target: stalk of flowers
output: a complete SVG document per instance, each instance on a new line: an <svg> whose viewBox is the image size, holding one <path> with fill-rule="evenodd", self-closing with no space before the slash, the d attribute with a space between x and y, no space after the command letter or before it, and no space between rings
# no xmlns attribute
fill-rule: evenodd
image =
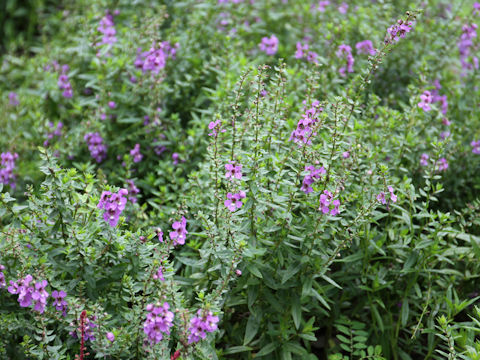
<svg viewBox="0 0 480 360"><path fill-rule="evenodd" d="M93 330L99 326L94 322L98 318L94 315L88 317L85 310L81 313L79 320L75 321L80 325L74 330L69 332L70 335L75 338L78 338L78 334L80 334L80 338L86 341L95 341L96 338ZM75 326L74 323L70 323L71 326Z"/></svg>
<svg viewBox="0 0 480 360"><path fill-rule="evenodd" d="M472 153L476 154L480 154L480 140L476 141L472 141L470 144L472 147Z"/></svg>
<svg viewBox="0 0 480 360"><path fill-rule="evenodd" d="M9 104L12 106L16 106L20 104L19 103L18 94L14 92L9 92L8 96L9 100Z"/></svg>
<svg viewBox="0 0 480 360"><path fill-rule="evenodd" d="M134 63L135 67L139 69L142 69L143 73L149 72L153 75L157 75L166 65L168 59L170 58L175 59L177 50L179 46L178 43L173 46L167 41L163 41L153 45L149 50L144 52L139 48L137 51L137 57Z"/></svg>
<svg viewBox="0 0 480 360"><path fill-rule="evenodd" d="M202 309L197 310L197 316L194 316L190 321L190 326L188 330L189 333L188 338L188 344L199 342L201 339L205 339L208 332L215 332L218 328L219 317L214 315L211 311Z"/></svg>
<svg viewBox="0 0 480 360"><path fill-rule="evenodd" d="M302 117L297 124L297 128L292 132L289 140L297 143L301 143L309 145L311 144L311 137L316 135L315 126L319 121L318 115L323 112L323 107L321 107L319 101L315 100L312 104L310 108L306 110Z"/></svg>
<svg viewBox="0 0 480 360"><path fill-rule="evenodd" d="M186 229L187 220L183 215L181 221L175 221L172 225L172 229L174 230L169 233L170 238L173 242L173 246L175 246L179 244L181 245L185 244L186 236L189 233Z"/></svg>
<svg viewBox="0 0 480 360"><path fill-rule="evenodd" d="M346 72L351 73L355 70L353 69L354 63L354 59L352 54L352 50L350 46L345 44L343 44L338 47L336 54L339 59L346 59L346 66L344 66L340 67L338 71L339 71L340 75L344 77L346 76Z"/></svg>
<svg viewBox="0 0 480 360"><path fill-rule="evenodd" d="M133 158L133 162L136 163L140 162L143 158L143 156L140 151L140 144L137 143L131 151L130 149L130 154Z"/></svg>
<svg viewBox="0 0 480 360"><path fill-rule="evenodd" d="M128 200L133 203L137 203L137 199L136 195L140 193L140 190L136 186L133 180L128 180L127 178L126 182L127 184L128 196Z"/></svg>
<svg viewBox="0 0 480 360"><path fill-rule="evenodd" d="M46 135L46 139L43 144L44 148L50 145L50 140L51 142L54 137L61 137L62 135L63 122L58 122L56 126L52 123L54 122L48 121L48 127L53 130L49 132Z"/></svg>
<svg viewBox="0 0 480 360"><path fill-rule="evenodd" d="M448 169L449 165L446 159L445 158L441 158L436 162L435 167L436 171L440 172L445 171Z"/></svg>
<svg viewBox="0 0 480 360"><path fill-rule="evenodd" d="M169 310L170 307L167 301L162 304L158 303L156 305L152 304L148 304L146 308L147 312L148 312L143 326L144 332L147 336L147 339L150 345L154 345L160 342L163 338L164 334L170 334L170 329L173 325L174 314Z"/></svg>
<svg viewBox="0 0 480 360"><path fill-rule="evenodd" d="M309 173L305 175L303 180L302 183L301 190L307 194L313 192L313 188L310 186L314 183L320 179L322 174L325 174L326 172L325 168L322 166L318 169L314 167L316 166L311 165L305 167L305 171L308 171Z"/></svg>
<svg viewBox="0 0 480 360"><path fill-rule="evenodd" d="M278 38L274 35L269 36L271 37L263 37L260 44L259 45L260 50L264 52L268 55L274 55L277 53L278 49L279 42Z"/></svg>
<svg viewBox="0 0 480 360"><path fill-rule="evenodd" d="M440 95L439 91L442 87L438 79L437 78L434 82L435 89L431 91L432 96L433 98L433 102L439 102L441 106L441 111L443 115L447 115L446 114L448 110L448 99L446 95Z"/></svg>
<svg viewBox="0 0 480 360"><path fill-rule="evenodd" d="M62 94L64 98L72 98L73 96L73 90L67 74L69 70L69 66L67 65L63 65L61 69L61 73L58 80L58 85L61 90L64 90Z"/></svg>
<svg viewBox="0 0 480 360"><path fill-rule="evenodd" d="M458 47L460 55L460 60L463 70L467 71L479 68L478 67L478 59L476 56L472 56L470 62L471 50L473 46L473 40L477 35L477 25L473 23L469 25L465 24L462 28L462 34L460 38L458 43Z"/></svg>
<svg viewBox="0 0 480 360"><path fill-rule="evenodd" d="M88 133L84 136L84 140L87 142L88 148L92 157L99 163L103 161L107 156L107 146L103 142L102 138L98 132L93 133Z"/></svg>
<svg viewBox="0 0 480 360"><path fill-rule="evenodd" d="M103 45L112 45L117 42L116 33L116 29L115 29L113 16L108 10L103 18L100 21L97 31L102 34L101 40L95 46L100 47ZM101 55L98 51L97 56Z"/></svg>
<svg viewBox="0 0 480 360"><path fill-rule="evenodd" d="M15 182L16 176L13 172L15 168L15 162L18 157L17 153L6 152L0 154L0 183L5 185L9 185L13 190L16 186Z"/></svg>
<svg viewBox="0 0 480 360"><path fill-rule="evenodd" d="M5 276L3 272L4 269L5 271L5 266L0 264L0 289L6 287L6 283Z"/></svg>
<svg viewBox="0 0 480 360"><path fill-rule="evenodd" d="M97 206L98 209L103 209L105 210L103 215L104 219L111 227L115 227L118 223L119 217L125 207L127 200L128 190L122 188L117 193L113 193L109 191L103 191L99 202Z"/></svg>

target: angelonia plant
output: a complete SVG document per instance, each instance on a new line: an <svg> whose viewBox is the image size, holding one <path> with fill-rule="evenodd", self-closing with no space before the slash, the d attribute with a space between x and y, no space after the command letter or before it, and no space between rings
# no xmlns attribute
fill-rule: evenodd
<svg viewBox="0 0 480 360"><path fill-rule="evenodd" d="M57 6L44 5L37 36L30 44L10 39L0 66L0 126L0 357L7 359L396 359L480 359L479 261L480 253L480 138L478 70L480 3L472 1L391 2L377 1L212 0L172 2L82 0Z"/></svg>

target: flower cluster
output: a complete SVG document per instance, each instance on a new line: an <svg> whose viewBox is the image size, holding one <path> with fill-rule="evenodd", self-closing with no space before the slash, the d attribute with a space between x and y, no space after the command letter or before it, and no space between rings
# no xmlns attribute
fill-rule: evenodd
<svg viewBox="0 0 480 360"><path fill-rule="evenodd" d="M439 102L441 105L441 111L443 115L447 115L446 114L448 110L448 100L446 95L440 95L439 91L442 87L438 79L434 80L435 89L431 91L431 94L433 98L433 102Z"/></svg>
<svg viewBox="0 0 480 360"><path fill-rule="evenodd" d="M263 37L260 44L259 45L260 50L265 52L268 55L274 55L277 53L278 49L279 40L278 39L275 35L271 35L270 37Z"/></svg>
<svg viewBox="0 0 480 360"><path fill-rule="evenodd" d="M425 153L422 153L421 156L420 161L420 165L423 166L428 166L429 155Z"/></svg>
<svg viewBox="0 0 480 360"><path fill-rule="evenodd" d="M17 281L10 281L10 285L8 288L8 292L18 295L18 301L21 307L29 307L34 301L34 310L40 313L43 313L46 305L47 299L49 297L49 293L45 289L48 284L46 280L39 281L32 286L33 277L28 274L23 278Z"/></svg>
<svg viewBox="0 0 480 360"><path fill-rule="evenodd" d="M3 271L5 268L6 267L0 264L0 288L4 288L6 287L6 283L5 276L3 272Z"/></svg>
<svg viewBox="0 0 480 360"><path fill-rule="evenodd" d="M73 96L73 90L67 74L69 70L69 66L67 65L63 65L62 68L61 73L58 80L58 85L61 90L64 90L62 94L64 98L72 98Z"/></svg>
<svg viewBox="0 0 480 360"><path fill-rule="evenodd" d="M349 5L345 2L344 2L336 9L342 14L346 14L348 11Z"/></svg>
<svg viewBox="0 0 480 360"><path fill-rule="evenodd" d="M227 195L227 200L224 201L224 205L226 206L229 211L233 212L242 207L243 204L242 199L246 198L246 193L243 191L239 191L241 192L231 194L233 193L228 192Z"/></svg>
<svg viewBox="0 0 480 360"><path fill-rule="evenodd" d="M447 160L445 158L441 158L437 161L436 166L436 170L439 171L445 171L447 170L449 166Z"/></svg>
<svg viewBox="0 0 480 360"><path fill-rule="evenodd" d="M103 191L99 202L97 206L98 209L105 209L103 217L105 221L108 222L111 227L115 227L118 223L119 217L125 207L127 200L128 191L122 188L117 193L113 193L109 191Z"/></svg>
<svg viewBox="0 0 480 360"><path fill-rule="evenodd" d="M373 46L372 41L368 40L363 40L365 41L358 42L355 47L356 47L358 54L376 55L376 50Z"/></svg>
<svg viewBox="0 0 480 360"><path fill-rule="evenodd" d="M115 27L114 26L113 15L108 12L105 15L100 21L99 25L97 29L102 35L101 41L96 45L99 46L106 44L111 45L117 42L116 33Z"/></svg>
<svg viewBox="0 0 480 360"><path fill-rule="evenodd" d="M12 189L16 187L15 181L16 175L12 172L15 168L15 161L18 157L17 153L6 152L0 154L0 183L5 185L9 185Z"/></svg>
<svg viewBox="0 0 480 360"><path fill-rule="evenodd" d="M84 136L84 140L87 142L88 148L92 157L99 163L103 161L107 156L107 146L103 142L102 138L98 132L93 133L88 133Z"/></svg>
<svg viewBox="0 0 480 360"><path fill-rule="evenodd" d="M309 174L305 175L305 176L302 182L301 190L307 194L312 192L313 190L314 189L310 186L314 183L319 179L320 179L321 175L326 173L326 169L322 166L318 169L316 168L312 165L305 167L305 171L309 171Z"/></svg>
<svg viewBox="0 0 480 360"><path fill-rule="evenodd" d="M55 307L57 311L61 311L64 317L65 315L66 317L66 311L68 304L65 298L67 294L63 290L59 291L56 290L52 291L51 295L54 300L53 304L51 305Z"/></svg>
<svg viewBox="0 0 480 360"><path fill-rule="evenodd" d="M320 0L318 3L317 8L316 6L317 11L321 12L325 12L326 10L326 6L330 5L330 1L326 0Z"/></svg>
<svg viewBox="0 0 480 360"><path fill-rule="evenodd" d="M173 241L173 245L175 246L178 244L182 245L185 244L186 235L188 234L188 230L187 232L186 227L187 222L186 218L182 216L182 217L181 221L175 221L172 225L173 230L169 234L170 239Z"/></svg>
<svg viewBox="0 0 480 360"><path fill-rule="evenodd" d="M126 180L128 191L128 200L133 203L136 203L137 201L136 195L141 191L136 186L133 180Z"/></svg>
<svg viewBox="0 0 480 360"><path fill-rule="evenodd" d="M165 281L164 275L163 274L163 270L164 270L162 266L160 266L157 270L157 272L153 274L153 279L158 280Z"/></svg>
<svg viewBox="0 0 480 360"><path fill-rule="evenodd" d="M340 201L337 199L333 200L333 194L327 190L324 190L323 194L320 195L320 205L319 210L321 210L323 214L329 214L333 216L337 215L340 211L339 212Z"/></svg>
<svg viewBox="0 0 480 360"><path fill-rule="evenodd" d="M317 53L312 51L308 51L309 47L309 45L305 43L303 45L299 42L296 43L296 47L295 58L297 59L301 59L306 58L308 62L316 63L316 62L318 55Z"/></svg>
<svg viewBox="0 0 480 360"><path fill-rule="evenodd" d="M140 144L137 143L131 151L130 149L130 154L133 158L133 162L136 163L140 162L143 158L143 156L140 152Z"/></svg>
<svg viewBox="0 0 480 360"><path fill-rule="evenodd" d="M233 161L231 161L231 162L225 165L226 174L225 175L226 179L229 179L233 181L235 179L241 180L242 178L242 165L237 163Z"/></svg>
<svg viewBox="0 0 480 360"><path fill-rule="evenodd" d="M196 316L193 317L190 321L190 325L189 330L188 343L195 343L199 341L206 338L206 332L214 332L218 328L217 323L218 325L219 320L218 316L214 316L212 312L204 310L199 309Z"/></svg>
<svg viewBox="0 0 480 360"><path fill-rule="evenodd" d="M400 38L405 38L406 34L410 32L412 28L412 22L406 22L400 19L396 22L398 23L391 26L387 29L388 34L385 39L385 43L389 43L398 42Z"/></svg>
<svg viewBox="0 0 480 360"><path fill-rule="evenodd" d="M46 147L50 145L50 141L55 137L61 137L62 135L63 122L58 122L56 126L55 126L53 122L49 121L47 126L52 130L46 134L46 139L43 144L45 148Z"/></svg>
<svg viewBox="0 0 480 360"><path fill-rule="evenodd" d="M377 196L377 200L384 205L387 204L386 196L385 192L381 191ZM394 193L394 190L392 186L388 186L387 188L389 192L390 196L390 200L395 203L397 201L397 197Z"/></svg>
<svg viewBox="0 0 480 360"><path fill-rule="evenodd" d="M144 323L144 332L147 336L148 340L151 345L157 344L159 342L163 339L163 333L170 334L170 329L173 325L174 314L169 310L170 306L167 302L164 302L163 305L158 304L157 306L150 304L147 305L146 309L148 312L146 320Z"/></svg>
<svg viewBox="0 0 480 360"><path fill-rule="evenodd" d="M476 154L480 154L480 140L476 141L472 141L470 145L472 146L472 153Z"/></svg>
<svg viewBox="0 0 480 360"><path fill-rule="evenodd" d="M343 66L339 68L339 72L341 76L346 76L346 72L350 73L354 71L353 67L354 65L354 59L352 54L352 50L350 46L345 44L343 44L338 47L338 49L336 53L337 57L341 59L345 58L346 60L346 66Z"/></svg>
<svg viewBox="0 0 480 360"><path fill-rule="evenodd" d="M458 43L458 47L460 55L460 61L463 69L467 70L478 69L478 59L476 56L472 56L470 63L469 58L471 54L471 49L473 46L473 40L477 35L477 25L473 23L469 25L467 24L462 27L462 34Z"/></svg>
<svg viewBox="0 0 480 360"><path fill-rule="evenodd" d="M174 59L179 45L178 43L173 46L167 41L165 41L152 46L149 50L144 52L139 48L137 52L137 57L134 63L135 67L139 69L142 69L143 73L150 72L154 75L157 75L166 65L167 59L170 58Z"/></svg>
<svg viewBox="0 0 480 360"><path fill-rule="evenodd" d="M291 133L290 140L298 143L311 144L311 137L315 135L314 130L315 124L319 121L318 116L324 109L320 106L320 101L314 100L310 108L306 110L305 114L303 114L297 125L297 128Z"/></svg>
<svg viewBox="0 0 480 360"><path fill-rule="evenodd" d="M8 96L9 100L9 104L12 106L16 106L19 105L18 94L14 92L9 92Z"/></svg>
<svg viewBox="0 0 480 360"><path fill-rule="evenodd" d="M434 103L433 102L433 97L430 91L426 91L421 95L420 96L420 102L416 105L422 109L427 112L431 110L431 108L430 104Z"/></svg>

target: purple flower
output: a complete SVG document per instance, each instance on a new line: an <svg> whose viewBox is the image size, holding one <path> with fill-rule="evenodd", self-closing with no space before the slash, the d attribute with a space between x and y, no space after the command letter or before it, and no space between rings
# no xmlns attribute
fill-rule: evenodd
<svg viewBox="0 0 480 360"><path fill-rule="evenodd" d="M163 334L170 334L170 329L173 325L174 314L169 310L169 305L166 301L162 305L158 304L156 307L152 304L148 304L146 308L148 312L146 319L144 323L144 332L147 336L148 341L152 345L156 344L163 339Z"/></svg>
<svg viewBox="0 0 480 360"><path fill-rule="evenodd" d="M222 124L219 118L214 122L210 122L208 126L209 130L211 130L211 133L207 134L210 136L217 136L219 132L225 132L226 130L221 128Z"/></svg>
<svg viewBox="0 0 480 360"><path fill-rule="evenodd" d="M13 172L15 168L15 162L18 157L18 153L13 153L8 152L0 154L0 183L5 185L9 185L13 190L16 186L15 182L16 176Z"/></svg>
<svg viewBox="0 0 480 360"><path fill-rule="evenodd" d="M101 19L99 25L97 29L103 36L102 35L101 41L96 44L97 46L98 47L105 44L107 45L111 45L118 41L117 40L116 36L115 38L116 32L114 25L113 16L112 14L111 14L107 11L106 15Z"/></svg>
<svg viewBox="0 0 480 360"><path fill-rule="evenodd" d="M109 191L103 191L99 202L97 206L98 209L103 209L105 210L103 215L104 219L111 227L115 227L118 223L119 217L125 207L127 200L128 191L122 188L116 193L112 193Z"/></svg>
<svg viewBox="0 0 480 360"><path fill-rule="evenodd" d="M171 231L169 234L170 239L173 240L173 245L175 246L178 244L182 245L185 244L186 235L188 234L188 230L187 232L186 227L187 222L186 218L182 216L182 217L181 221L175 221L172 225L172 229L175 231Z"/></svg>
<svg viewBox="0 0 480 360"><path fill-rule="evenodd" d="M348 10L349 6L346 2L344 2L338 7L338 11L342 14L346 14Z"/></svg>
<svg viewBox="0 0 480 360"><path fill-rule="evenodd" d="M346 75L346 71L350 73L354 71L353 67L354 65L354 59L352 54L352 50L350 46L345 44L343 44L338 47L338 49L336 53L337 57L341 59L344 58L346 59L346 66L343 66L339 68L339 72L341 76L345 77Z"/></svg>
<svg viewBox="0 0 480 360"><path fill-rule="evenodd" d="M157 280L157 279L162 281L166 281L165 280L163 273L163 269L164 270L162 266L161 266L156 270L158 271L154 274L153 275L153 279Z"/></svg>
<svg viewBox="0 0 480 360"><path fill-rule="evenodd" d="M312 104L310 108L306 110L302 117L297 124L296 130L292 131L291 135L289 140L297 143L301 143L310 145L312 136L316 135L315 126L319 121L318 117L321 112L323 112L323 108L320 105L319 101L315 100Z"/></svg>
<svg viewBox="0 0 480 360"><path fill-rule="evenodd" d="M40 313L43 313L46 305L46 300L49 296L49 294L45 289L48 284L47 280L43 280L41 281L36 283L35 286L34 290L31 296L32 298L35 302L34 310Z"/></svg>
<svg viewBox="0 0 480 360"><path fill-rule="evenodd" d="M349 158L350 156L350 152L348 151L346 151L342 153L342 157L345 159Z"/></svg>
<svg viewBox="0 0 480 360"><path fill-rule="evenodd" d="M143 156L140 152L140 144L137 143L131 151L130 149L130 154L133 158L133 162L136 163L140 162L143 158Z"/></svg>
<svg viewBox="0 0 480 360"><path fill-rule="evenodd" d="M148 51L142 52L140 47L137 52L137 57L134 64L136 68L142 69L143 73L149 72L153 75L157 75L166 66L167 58L175 58L177 50L179 46L178 42L173 47L169 42L165 41L152 46Z"/></svg>
<svg viewBox="0 0 480 360"><path fill-rule="evenodd" d="M444 131L440 133L440 137L443 141L444 140L451 135L450 131Z"/></svg>
<svg viewBox="0 0 480 360"><path fill-rule="evenodd" d="M449 166L447 160L444 158L440 158L437 162L436 170L439 171L445 171L447 170Z"/></svg>
<svg viewBox="0 0 480 360"><path fill-rule="evenodd" d="M279 40L278 39L275 35L271 35L270 37L263 37L261 42L259 45L260 50L265 52L268 55L274 55L277 53L278 49Z"/></svg>
<svg viewBox="0 0 480 360"><path fill-rule="evenodd" d="M63 65L62 68L61 73L58 80L58 85L61 90L64 90L62 94L65 98L72 98L73 96L73 90L67 74L67 73L69 69L68 65Z"/></svg>
<svg viewBox="0 0 480 360"><path fill-rule="evenodd" d="M225 200L224 204L227 208L229 211L233 212L242 207L243 203L242 201L246 196L245 192L244 191L240 191L240 192L232 194L231 192L227 193L227 200Z"/></svg>
<svg viewBox="0 0 480 360"><path fill-rule="evenodd" d="M214 332L218 328L217 323L218 325L219 320L218 316L214 316L211 311L203 310L199 309L196 316L193 317L190 321L190 325L189 330L188 343L195 343L199 341L206 338L206 332Z"/></svg>
<svg viewBox="0 0 480 360"><path fill-rule="evenodd" d="M158 241L162 243L164 241L163 236L164 235L162 230L159 228L156 229L158 240Z"/></svg>
<svg viewBox="0 0 480 360"><path fill-rule="evenodd" d="M116 103L114 101L110 101L109 100L108 105L111 109L115 109L116 107Z"/></svg>
<svg viewBox="0 0 480 360"><path fill-rule="evenodd" d="M330 5L330 1L326 0L321 0L320 2L319 0L317 7L316 6L317 11L321 12L325 12L326 8L326 6Z"/></svg>
<svg viewBox="0 0 480 360"><path fill-rule="evenodd" d="M95 341L95 337L92 330L99 326L93 322L97 319L94 315L90 317L92 318L86 317L85 316L84 325L84 337L85 341ZM81 332L80 326L75 330L68 333L75 338L79 338L78 334L82 333ZM80 324L80 318L76 323Z"/></svg>
<svg viewBox="0 0 480 360"><path fill-rule="evenodd" d="M392 186L388 186L387 188L389 192L390 196L390 200L395 203L397 201L397 197L394 193L394 190ZM384 192L380 192L377 196L377 200L384 205L387 204L386 198Z"/></svg>
<svg viewBox="0 0 480 360"><path fill-rule="evenodd" d="M302 182L301 190L307 194L313 192L313 188L310 186L314 183L319 179L320 179L321 175L326 173L326 171L324 167L323 166L317 169L312 164L311 166L307 166L305 167L305 171L309 171L309 174L305 175L305 176Z"/></svg>
<svg viewBox="0 0 480 360"><path fill-rule="evenodd" d="M107 332L106 335L107 340L111 342L113 342L115 339L115 337L113 333L111 332Z"/></svg>
<svg viewBox="0 0 480 360"><path fill-rule="evenodd" d="M126 180L128 193L128 200L132 202L132 203L136 203L137 201L136 195L139 194L140 191L136 186L133 180Z"/></svg>
<svg viewBox="0 0 480 360"><path fill-rule="evenodd" d="M478 15L479 13L480 15L480 4L479 2L475 2L473 5L474 11L473 9L473 13Z"/></svg>
<svg viewBox="0 0 480 360"><path fill-rule="evenodd" d="M357 52L360 54L374 55L376 54L376 50L373 47L373 45L371 41L369 40L363 40L365 41L358 42L356 45Z"/></svg>
<svg viewBox="0 0 480 360"><path fill-rule="evenodd" d="M56 310L62 312L63 316L66 316L66 311L68 304L65 298L67 294L62 290L60 291L54 290L51 295L54 300L52 306L55 306Z"/></svg>
<svg viewBox="0 0 480 360"><path fill-rule="evenodd" d="M434 103L433 102L433 99L432 95L430 91L425 91L420 97L421 101L418 103L418 107L422 108L423 110L427 112L431 110L431 108L430 104Z"/></svg>
<svg viewBox="0 0 480 360"><path fill-rule="evenodd" d="M324 190L323 194L320 195L320 205L319 210L321 210L323 214L329 214L333 216L337 215L340 211L339 212L340 201L337 199L333 200L333 194L327 190Z"/></svg>
<svg viewBox="0 0 480 360"><path fill-rule="evenodd" d="M31 275L28 274L23 278L15 282L10 280L10 285L7 289L9 293L18 295L18 301L21 307L29 307L32 302L32 296L35 289L34 287L30 285L33 279Z"/></svg>
<svg viewBox="0 0 480 360"><path fill-rule="evenodd" d="M0 289L6 287L6 283L5 276L3 272L3 271L5 268L6 267L0 264Z"/></svg>
<svg viewBox="0 0 480 360"><path fill-rule="evenodd" d="M12 106L16 106L19 105L18 94L14 92L9 92L8 96L9 100L9 104Z"/></svg>
<svg viewBox="0 0 480 360"><path fill-rule="evenodd" d="M45 147L49 146L51 140L55 138L53 137L61 137L62 135L63 122L58 122L56 126L52 123L54 122L48 122L48 127L53 130L49 132L46 135L46 139L43 144Z"/></svg>
<svg viewBox="0 0 480 360"><path fill-rule="evenodd" d="M425 153L424 152L421 156L420 161L420 165L423 166L428 166L429 155Z"/></svg>
<svg viewBox="0 0 480 360"><path fill-rule="evenodd" d="M173 165L177 165L179 162L179 154L175 152L175 153L172 154Z"/></svg>
<svg viewBox="0 0 480 360"><path fill-rule="evenodd" d="M470 145L472 146L472 153L476 154L480 154L480 140L476 141L472 141Z"/></svg>
<svg viewBox="0 0 480 360"><path fill-rule="evenodd" d="M226 178L231 180L232 181L235 179L241 180L242 178L242 165L240 164L236 164L236 162L232 161L231 162L225 165L226 174L225 175Z"/></svg>
<svg viewBox="0 0 480 360"><path fill-rule="evenodd" d="M88 148L92 157L99 163L103 161L107 156L107 145L103 144L103 140L99 133L95 132L96 133L87 133L84 137L84 139L87 143Z"/></svg>
<svg viewBox="0 0 480 360"><path fill-rule="evenodd" d="M458 47L460 55L460 60L462 67L465 71L476 69L478 68L478 58L475 56L473 54L470 60L471 49L474 45L473 40L477 35L476 31L477 25L473 23L469 25L467 24L462 26L462 34L458 43Z"/></svg>
<svg viewBox="0 0 480 360"><path fill-rule="evenodd" d="M406 33L410 32L412 28L412 23L410 22L407 23L402 20L398 20L396 24L393 25L387 29L388 34L385 39L385 43L390 43L399 41L400 38L404 38L406 35Z"/></svg>
<svg viewBox="0 0 480 360"><path fill-rule="evenodd" d="M309 48L309 46L310 45L306 44L303 45L299 42L296 43L296 48L295 57L296 59L300 59L304 57Z"/></svg>

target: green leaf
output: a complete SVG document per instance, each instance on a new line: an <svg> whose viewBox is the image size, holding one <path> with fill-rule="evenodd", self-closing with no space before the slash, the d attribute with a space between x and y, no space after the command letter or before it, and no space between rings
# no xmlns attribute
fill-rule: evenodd
<svg viewBox="0 0 480 360"><path fill-rule="evenodd" d="M258 332L260 322L258 320L255 316L254 314L251 314L247 322L244 338L243 345L246 345L250 343Z"/></svg>
<svg viewBox="0 0 480 360"><path fill-rule="evenodd" d="M296 329L300 329L299 328L301 321L301 308L300 299L299 297L295 297L292 301L292 305L291 312L292 316L295 326Z"/></svg>
<svg viewBox="0 0 480 360"><path fill-rule="evenodd" d="M275 350L279 345L279 343L277 342L271 342L262 348L255 356L255 358L264 356L269 354Z"/></svg>

